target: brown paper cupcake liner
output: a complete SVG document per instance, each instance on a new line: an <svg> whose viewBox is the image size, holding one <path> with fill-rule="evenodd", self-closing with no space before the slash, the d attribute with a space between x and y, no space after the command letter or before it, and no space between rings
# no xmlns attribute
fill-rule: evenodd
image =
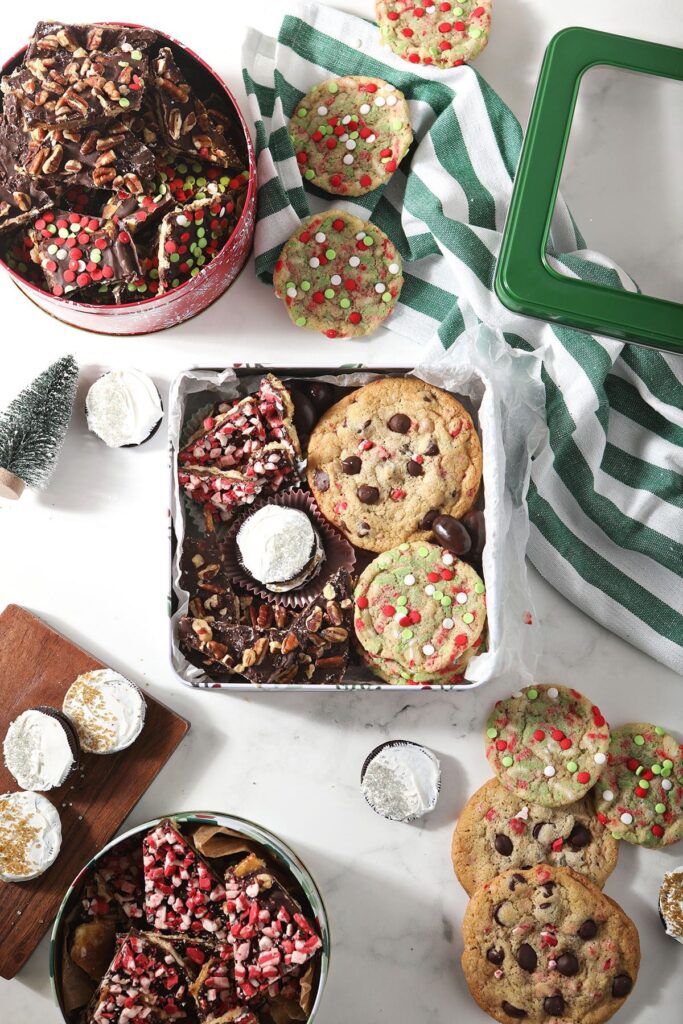
<svg viewBox="0 0 683 1024"><path fill-rule="evenodd" d="M341 570L353 571L355 564L355 555L353 547L323 518L310 495L300 490L290 490L267 499L256 501L232 523L225 538L225 569L232 582L271 603L292 608L302 608L311 603L322 591L328 580ZM299 510L308 515L320 536L325 555L319 570L311 580L300 588L284 593L276 593L268 590L246 572L239 560L236 541L238 531L248 517L266 505L275 505Z"/></svg>

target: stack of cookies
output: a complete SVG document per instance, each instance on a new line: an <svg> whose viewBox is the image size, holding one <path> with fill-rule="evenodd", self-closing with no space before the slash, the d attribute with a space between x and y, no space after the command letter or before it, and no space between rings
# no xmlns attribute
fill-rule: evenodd
<svg viewBox="0 0 683 1024"><path fill-rule="evenodd" d="M204 536L185 535L182 554L180 586L188 593L188 613L178 622L178 643L187 660L215 680L240 675L255 683L342 683L349 663L361 662L389 684L430 686L461 683L470 660L486 648L486 599L481 564L484 537L482 512L476 509L482 474L482 448L471 415L452 394L417 379L396 376L378 379L362 387L339 388L317 380L283 382L268 373L251 394L213 406L183 441L178 455L178 480L188 508L202 507ZM186 525L197 526L198 517L187 513Z"/></svg>
<svg viewBox="0 0 683 1024"><path fill-rule="evenodd" d="M451 846L455 874L471 898L464 920L463 969L473 997L488 1014L504 1024L513 1020L601 1023L615 1014L636 982L640 959L639 938L634 924L616 903L600 891L616 865L620 838L649 847L665 845L683 837L683 748L661 728L637 723L611 731L600 709L578 691L560 686L534 685L495 704L486 726L486 755L495 775L470 798L458 821Z"/></svg>

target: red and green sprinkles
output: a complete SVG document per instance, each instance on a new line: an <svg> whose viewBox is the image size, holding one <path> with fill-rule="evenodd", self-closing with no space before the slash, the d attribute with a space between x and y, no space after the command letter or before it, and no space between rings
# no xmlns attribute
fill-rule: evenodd
<svg viewBox="0 0 683 1024"><path fill-rule="evenodd" d="M478 56L487 44L491 23L492 0L453 0L446 2L417 4L412 0L377 0L376 7L382 40L403 59L411 63L447 68L460 66Z"/></svg>
<svg viewBox="0 0 683 1024"><path fill-rule="evenodd" d="M615 838L646 846L658 846L667 845L683 838L683 746L660 726L639 723L623 726L613 733L605 773L596 791L596 811L599 821L609 829Z"/></svg>
<svg viewBox="0 0 683 1024"><path fill-rule="evenodd" d="M277 296L284 301L290 318L296 326L320 331L330 338L366 335L375 330L390 314L398 300L403 282L401 260L392 242L375 226L342 211L332 211L308 218L286 244L275 267L274 282Z"/></svg>
<svg viewBox="0 0 683 1024"><path fill-rule="evenodd" d="M349 76L317 84L302 100L290 122L290 137L303 178L334 195L362 195L385 183L397 169L413 140L408 106L402 93L392 85L380 79Z"/></svg>
<svg viewBox="0 0 683 1024"><path fill-rule="evenodd" d="M113 283L130 280L139 273L139 265L128 232L98 218L73 212L49 212L43 214L34 224L31 234L36 250L36 255L52 294L61 297L100 283Z"/></svg>

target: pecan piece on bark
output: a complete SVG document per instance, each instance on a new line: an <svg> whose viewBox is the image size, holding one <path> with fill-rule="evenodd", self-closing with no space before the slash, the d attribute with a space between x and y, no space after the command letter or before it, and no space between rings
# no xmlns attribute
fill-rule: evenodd
<svg viewBox="0 0 683 1024"><path fill-rule="evenodd" d="M328 601L326 604L326 612L328 619L332 625L340 625L343 620L341 609L336 601Z"/></svg>
<svg viewBox="0 0 683 1024"><path fill-rule="evenodd" d="M322 608L317 604L311 611L309 615L306 617L305 626L308 632L315 633L320 630L322 623L323 615Z"/></svg>
<svg viewBox="0 0 683 1024"><path fill-rule="evenodd" d="M322 630L321 635L330 643L342 643L348 639L348 630L342 627L335 626L333 627L328 627Z"/></svg>
<svg viewBox="0 0 683 1024"><path fill-rule="evenodd" d="M285 637L282 643L282 652L285 656L295 650L299 645L298 639L295 633L289 632Z"/></svg>

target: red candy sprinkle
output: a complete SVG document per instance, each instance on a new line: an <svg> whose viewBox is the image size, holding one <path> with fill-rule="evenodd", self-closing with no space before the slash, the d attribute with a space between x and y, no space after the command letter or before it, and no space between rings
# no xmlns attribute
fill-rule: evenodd
<svg viewBox="0 0 683 1024"><path fill-rule="evenodd" d="M322 304L325 300L325 295L321 292L316 292L313 296L313 301L318 304Z"/></svg>
<svg viewBox="0 0 683 1024"><path fill-rule="evenodd" d="M299 164L304 164L308 161L308 157L307 152L301 151L297 153L297 160Z"/></svg>
<svg viewBox="0 0 683 1024"><path fill-rule="evenodd" d="M451 31L452 27L451 23L447 22L442 22L438 27L439 32L445 34Z"/></svg>
<svg viewBox="0 0 683 1024"><path fill-rule="evenodd" d="M444 40L439 43L439 49L443 51L446 51L452 48L451 43L445 40Z"/></svg>
<svg viewBox="0 0 683 1024"><path fill-rule="evenodd" d="M406 38L411 38L414 34L412 29L408 27L401 29L401 31L403 36L408 37Z"/></svg>
<svg viewBox="0 0 683 1024"><path fill-rule="evenodd" d="M441 578L440 573L432 571L428 573L427 578L430 582L434 583L439 582Z"/></svg>
<svg viewBox="0 0 683 1024"><path fill-rule="evenodd" d="M597 816L597 817L601 824L606 825L608 824L608 817L603 813L598 811Z"/></svg>
<svg viewBox="0 0 683 1024"><path fill-rule="evenodd" d="M421 617L420 613L416 610L412 610L409 614L410 622L413 624L417 624L421 621Z"/></svg>
<svg viewBox="0 0 683 1024"><path fill-rule="evenodd" d="M456 30L460 32L464 32L466 27L464 22L460 21L455 21L454 26L455 30Z"/></svg>
<svg viewBox="0 0 683 1024"><path fill-rule="evenodd" d="M562 850L564 843L564 841L562 837L557 838L552 844L552 848L554 852L558 852Z"/></svg>
<svg viewBox="0 0 683 1024"><path fill-rule="evenodd" d="M332 226L334 230L338 231L342 231L346 223L340 218L334 220Z"/></svg>
<svg viewBox="0 0 683 1024"><path fill-rule="evenodd" d="M634 758L630 758L627 762L627 766L630 771L636 771L639 766L638 760Z"/></svg>
<svg viewBox="0 0 683 1024"><path fill-rule="evenodd" d="M389 12L387 16L389 20L394 21L398 21L400 16L398 12L392 11L393 12Z"/></svg>
<svg viewBox="0 0 683 1024"><path fill-rule="evenodd" d="M409 615L403 615L399 621L399 625L402 627L407 627L411 624L411 620Z"/></svg>
<svg viewBox="0 0 683 1024"><path fill-rule="evenodd" d="M395 607L391 605L384 605L381 610L383 614L390 617L395 614Z"/></svg>
<svg viewBox="0 0 683 1024"><path fill-rule="evenodd" d="M455 642L457 646L467 646L468 640L467 636L463 634L460 634L455 637Z"/></svg>
<svg viewBox="0 0 683 1024"><path fill-rule="evenodd" d="M326 147L330 150L334 150L337 145L337 141L336 137L332 136L327 138L326 143Z"/></svg>
<svg viewBox="0 0 683 1024"><path fill-rule="evenodd" d="M372 183L372 178L368 175L362 175L360 179L360 184L364 187L369 187Z"/></svg>
<svg viewBox="0 0 683 1024"><path fill-rule="evenodd" d="M453 571L449 569L441 569L441 578L445 581L450 581L453 579L454 575Z"/></svg>
<svg viewBox="0 0 683 1024"><path fill-rule="evenodd" d="M485 12L484 8L480 6L475 9L472 13L472 17L479 17L483 16Z"/></svg>
<svg viewBox="0 0 683 1024"><path fill-rule="evenodd" d="M551 735L554 741L559 741L565 738L565 735L563 731L556 729L551 729Z"/></svg>
<svg viewBox="0 0 683 1024"><path fill-rule="evenodd" d="M367 597L363 596L358 596L356 603L359 609L367 609L369 604Z"/></svg>
<svg viewBox="0 0 683 1024"><path fill-rule="evenodd" d="M505 740L497 740L496 743L496 749L500 751L507 749L507 744Z"/></svg>
<svg viewBox="0 0 683 1024"><path fill-rule="evenodd" d="M565 738L561 740L559 744L561 749L566 750L570 749L572 745L572 741L565 737Z"/></svg>
<svg viewBox="0 0 683 1024"><path fill-rule="evenodd" d="M590 783L590 774L586 771L577 773L577 780L580 784L584 785Z"/></svg>
<svg viewBox="0 0 683 1024"><path fill-rule="evenodd" d="M655 837L660 838L664 835L664 829L660 824L656 824L652 826L651 831Z"/></svg>
<svg viewBox="0 0 683 1024"><path fill-rule="evenodd" d="M538 729L534 732L533 737L534 739L539 742L545 738L545 734L543 730Z"/></svg>
<svg viewBox="0 0 683 1024"><path fill-rule="evenodd" d="M647 790L639 786L635 790L635 795L639 797L639 798L643 798L647 796L648 792Z"/></svg>
<svg viewBox="0 0 683 1024"><path fill-rule="evenodd" d="M408 58L410 62L415 63L415 64L420 63L420 58L418 54L416 53L411 53Z"/></svg>
<svg viewBox="0 0 683 1024"><path fill-rule="evenodd" d="M349 316L349 320L352 324L356 325L360 323L362 319L360 312L353 311Z"/></svg>

